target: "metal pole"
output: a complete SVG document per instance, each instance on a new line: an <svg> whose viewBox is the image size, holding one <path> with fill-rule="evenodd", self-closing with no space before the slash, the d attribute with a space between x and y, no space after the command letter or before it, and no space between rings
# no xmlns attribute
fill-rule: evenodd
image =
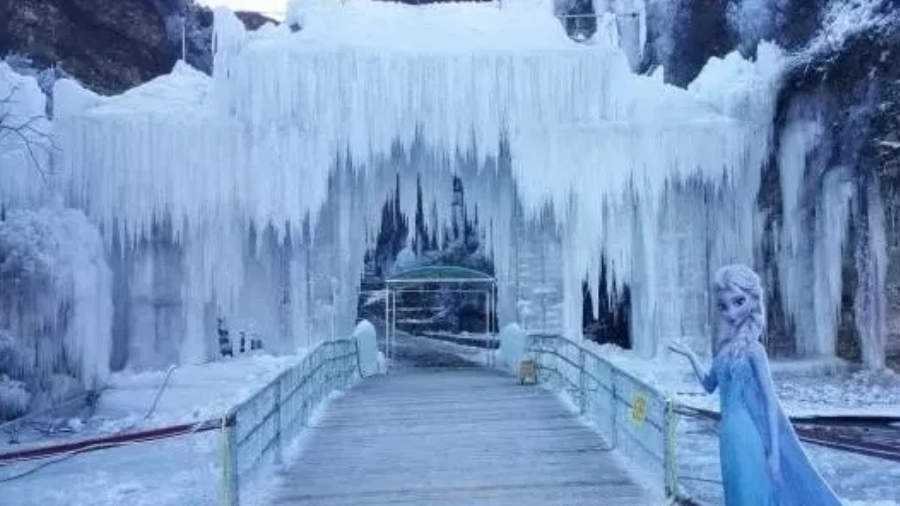
<svg viewBox="0 0 900 506"><path fill-rule="evenodd" d="M493 323L497 307L497 301L495 297L494 289L495 285L491 284L489 287L489 299L491 303L491 311L489 312L488 329L490 337L491 346L490 350L491 364L493 368L496 364L496 348L493 347L493 342L495 339L495 330Z"/></svg>
<svg viewBox="0 0 900 506"><path fill-rule="evenodd" d="M498 301L497 286L495 282L489 286L491 291L492 308L493 310L490 316L490 322L491 338L493 342L499 339L498 333L498 329L494 324L494 319L497 318L497 311ZM492 356L492 364L496 366L496 357L499 346L494 349L493 345L491 350Z"/></svg>
<svg viewBox="0 0 900 506"><path fill-rule="evenodd" d="M234 416L229 412L222 420L222 431L220 435L223 448L222 456L223 458L222 473L223 479L223 506L239 506L240 499L239 494L239 482L237 452L237 437Z"/></svg>
<svg viewBox="0 0 900 506"><path fill-rule="evenodd" d="M585 367L586 367L586 356L585 351L582 345L579 345L579 371L578 369L579 376L578 380L579 384L579 411L582 416L586 412L587 404L587 391Z"/></svg>
<svg viewBox="0 0 900 506"><path fill-rule="evenodd" d="M388 293L388 298L387 302L390 307L388 314L388 321L389 323L387 337L385 348L385 353L389 362L391 357L391 345L393 344L394 336L394 319L396 316L394 313L394 305L392 301L398 295L392 291ZM390 367L390 361L387 366Z"/></svg>
<svg viewBox="0 0 900 506"><path fill-rule="evenodd" d="M487 366L491 368L491 351L489 347L488 341L490 337L490 295L488 291L485 291L485 324L486 322L484 341L486 347L487 345L487 352L486 356Z"/></svg>
<svg viewBox="0 0 900 506"><path fill-rule="evenodd" d="M186 63L186 17L184 14L181 16L182 28L182 61Z"/></svg>
<svg viewBox="0 0 900 506"><path fill-rule="evenodd" d="M332 297L332 306L331 329L331 341L335 340L336 336L336 316L338 309L337 284L336 280L333 276L331 279Z"/></svg>
<svg viewBox="0 0 900 506"><path fill-rule="evenodd" d="M282 398L282 376L279 376L275 381L274 387L275 391L275 415L274 413L276 435L275 436L276 441L275 448L275 464L280 467L283 463L283 454L284 438L282 424L282 415L281 410Z"/></svg>
<svg viewBox="0 0 900 506"><path fill-rule="evenodd" d="M388 351L387 349L388 345L389 331L390 326L389 315L389 307L390 291L389 286L386 282L385 287L384 310L384 329L385 351L386 356Z"/></svg>
<svg viewBox="0 0 900 506"><path fill-rule="evenodd" d="M391 310L392 314L391 321L391 341L389 363L393 360L395 340L396 326L396 306L397 298L398 294L395 293L391 301Z"/></svg>
<svg viewBox="0 0 900 506"><path fill-rule="evenodd" d="M676 497L678 492L677 468L675 443L676 425L677 420L672 401L667 399L665 409L666 416L665 429L665 448L664 459L666 476L665 477L665 488L667 497Z"/></svg>

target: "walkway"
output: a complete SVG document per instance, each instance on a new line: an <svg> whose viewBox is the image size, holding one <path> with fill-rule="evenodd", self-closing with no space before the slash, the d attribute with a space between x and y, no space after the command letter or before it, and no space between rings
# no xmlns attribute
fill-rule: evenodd
<svg viewBox="0 0 900 506"><path fill-rule="evenodd" d="M534 386L519 386L514 377L477 367L447 367L448 360L427 360L417 342L415 362L400 363L389 375L368 379L334 402L320 423L311 432L309 443L298 462L289 468L275 502L276 506L489 505L543 506L652 505L646 493L632 481L596 434L584 426L549 392Z"/></svg>

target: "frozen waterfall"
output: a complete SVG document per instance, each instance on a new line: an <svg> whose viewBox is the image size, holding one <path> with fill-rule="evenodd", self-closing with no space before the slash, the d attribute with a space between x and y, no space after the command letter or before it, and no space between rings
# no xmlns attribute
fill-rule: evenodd
<svg viewBox="0 0 900 506"><path fill-rule="evenodd" d="M352 0L345 2L310 0L294 4L284 25L247 32L229 11L216 11L215 74L212 79L180 63L167 75L115 97L98 97L66 81L58 82L54 126L59 152L54 165L71 204L80 208L101 227L112 267L115 316L109 352L115 365L139 368L207 360L215 356L217 321L223 317L232 331L260 335L269 349L285 352L353 330L366 243L399 173L401 194L414 196L419 175L425 200L440 209L449 208L448 177L459 174L484 223L498 278L500 324L527 320L521 312L534 294L524 293L519 232L550 215L546 237L560 237L558 280L543 280L562 291L558 332L581 336L582 279L597 285L601 254L618 280L631 286L633 347L643 355L654 355L668 339L688 338L699 351L708 347L709 318L708 275L721 263L754 262L762 227L756 201L762 170L771 153L774 100L782 53L763 44L754 63L735 55L713 60L687 91L632 72L628 56L601 36L583 45L571 41L545 4L527 1L419 6ZM804 231L786 226L781 254L787 265L801 265L811 254L816 263L783 274L782 289L815 280L823 296L786 299L786 305L803 328L803 353L827 353L834 335L840 241L807 238ZM816 226L823 230L847 220L849 188L836 176L826 181L827 207ZM801 164L803 147L815 133L814 118L780 140L797 146L780 161L786 167ZM787 206L798 192L791 175L783 173ZM411 217L415 201L405 197L403 212ZM642 17L634 38L647 37Z"/></svg>

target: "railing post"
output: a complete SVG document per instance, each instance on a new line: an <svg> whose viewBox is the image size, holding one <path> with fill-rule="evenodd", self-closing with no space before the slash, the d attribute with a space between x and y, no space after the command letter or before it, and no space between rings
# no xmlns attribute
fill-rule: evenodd
<svg viewBox="0 0 900 506"><path fill-rule="evenodd" d="M612 406L611 413L612 418L611 425L612 431L611 438L612 448L618 448L618 418L619 404L617 384L616 377L617 375L615 367L610 367L611 391L611 402Z"/></svg>
<svg viewBox="0 0 900 506"><path fill-rule="evenodd" d="M223 449L222 454L223 460L222 464L223 480L222 486L223 492L223 506L239 506L240 501L239 492L239 482L236 427L236 416L232 413L227 413L222 420L222 425L221 440Z"/></svg>
<svg viewBox="0 0 900 506"><path fill-rule="evenodd" d="M585 415L587 404L587 387L586 382L587 376L585 372L585 368L586 356L585 351L582 345L579 345L579 412L581 415Z"/></svg>
<svg viewBox="0 0 900 506"><path fill-rule="evenodd" d="M281 466L283 461L283 446L284 442L282 424L282 412L281 408L282 402L282 375L275 380L274 389L275 411L274 415L275 431L275 436L276 440L275 447L275 454L274 459L276 465Z"/></svg>
<svg viewBox="0 0 900 506"><path fill-rule="evenodd" d="M667 398L665 409L665 451L664 455L665 473L665 489L667 497L672 498L676 497L678 492L677 475L677 463L675 447L675 439L676 425L677 421L673 402Z"/></svg>
<svg viewBox="0 0 900 506"><path fill-rule="evenodd" d="M361 365L361 359L359 345L359 341L358 337L353 339L355 353L356 363L356 368L359 380L360 379L361 381L363 377L363 373Z"/></svg>

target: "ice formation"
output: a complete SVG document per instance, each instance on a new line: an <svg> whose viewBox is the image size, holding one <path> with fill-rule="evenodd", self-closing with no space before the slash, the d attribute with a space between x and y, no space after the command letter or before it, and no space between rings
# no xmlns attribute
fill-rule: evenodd
<svg viewBox="0 0 900 506"><path fill-rule="evenodd" d="M79 211L61 208L56 190L56 174L52 163L56 147L51 139L50 123L45 115L46 99L34 77L17 75L6 63L0 62L0 356L0 418L21 413L28 407L44 405L81 388L95 388L101 385L109 372L110 323L112 318L110 292L111 274L106 264L104 244L96 227Z"/></svg>
<svg viewBox="0 0 900 506"><path fill-rule="evenodd" d="M47 382L53 378L79 383L88 388L100 387L109 373L110 339L110 324L112 320L112 302L110 298L111 273L106 263L104 244L97 229L81 211L49 207L35 211L11 210L0 223L0 281L0 331L5 329L15 342L11 347L16 357L3 372L33 387L39 382ZM32 388L52 395L62 393L44 385L40 388Z"/></svg>
<svg viewBox="0 0 900 506"><path fill-rule="evenodd" d="M50 161L51 149L49 122L45 116L46 98L34 78L19 75L12 70L6 62L0 61L0 167L3 179L0 183L0 204L7 207L15 205L32 205L38 202L45 189L45 178L51 169Z"/></svg>
<svg viewBox="0 0 900 506"><path fill-rule="evenodd" d="M706 80L687 92L632 73L623 51L600 40L588 45L570 41L546 5L522 0L502 4L447 4L412 6L356 0L342 3L315 1L294 4L284 25L248 33L227 10L216 12L216 73L211 79L179 63L173 72L115 98L99 98L62 81L57 85L56 130L61 149L57 167L65 177L71 199L103 227L116 274L116 333L113 360L144 368L168 361L199 362L212 357L216 316L225 316L232 328L264 335L267 346L280 352L352 330L366 233L376 226L380 207L399 173L402 195L414 196L416 175L420 173L426 200L447 209L449 174L459 173L488 230L486 240L498 269L501 326L520 318L518 229L549 211L562 238L562 332L581 333L581 281L587 273L594 284L603 252L619 279L633 285L635 347L644 354L654 354L663 338L704 333L706 272L712 263L751 259L756 224L752 200L768 145L771 103L750 98L759 86L770 86L778 55L773 48L755 64L734 58L711 64ZM404 212L413 215L415 199L404 198Z"/></svg>
<svg viewBox="0 0 900 506"><path fill-rule="evenodd" d="M631 285L634 347L644 355L654 354L667 339L689 337L699 350L708 345L708 273L722 263L752 262L762 229L756 204L761 168L770 151L775 88L783 57L777 48L763 43L752 63L735 54L712 60L687 91L665 86L657 78L634 76L634 38L645 38L644 2L598 2L601 12L636 13L637 29L622 26L583 45L571 42L543 3L523 0L493 4L408 6L356 0L342 3L311 1L293 5L284 25L248 33L229 11L216 11L216 73L212 79L180 63L172 73L112 99L97 96L68 81L58 81L55 92L56 172L70 199L102 227L114 275L115 324L110 352L113 366L154 367L173 362L200 362L213 357L217 317L224 317L230 330L264 337L267 348L285 352L352 331L365 242L378 224L379 210L398 178L404 215L415 214L416 177L420 176L426 202L443 211L450 208L450 174L464 178L469 206L477 205L496 267L501 325L517 320L528 328L581 335L582 279L597 283L601 254L618 282ZM843 235L824 232L846 228L853 186L839 170L826 175L813 230L792 214L800 198L800 177L820 129L814 111L798 111L782 134L779 164L786 216L778 250L784 306L797 330L799 352L811 355L831 353L840 294L840 264Z"/></svg>

